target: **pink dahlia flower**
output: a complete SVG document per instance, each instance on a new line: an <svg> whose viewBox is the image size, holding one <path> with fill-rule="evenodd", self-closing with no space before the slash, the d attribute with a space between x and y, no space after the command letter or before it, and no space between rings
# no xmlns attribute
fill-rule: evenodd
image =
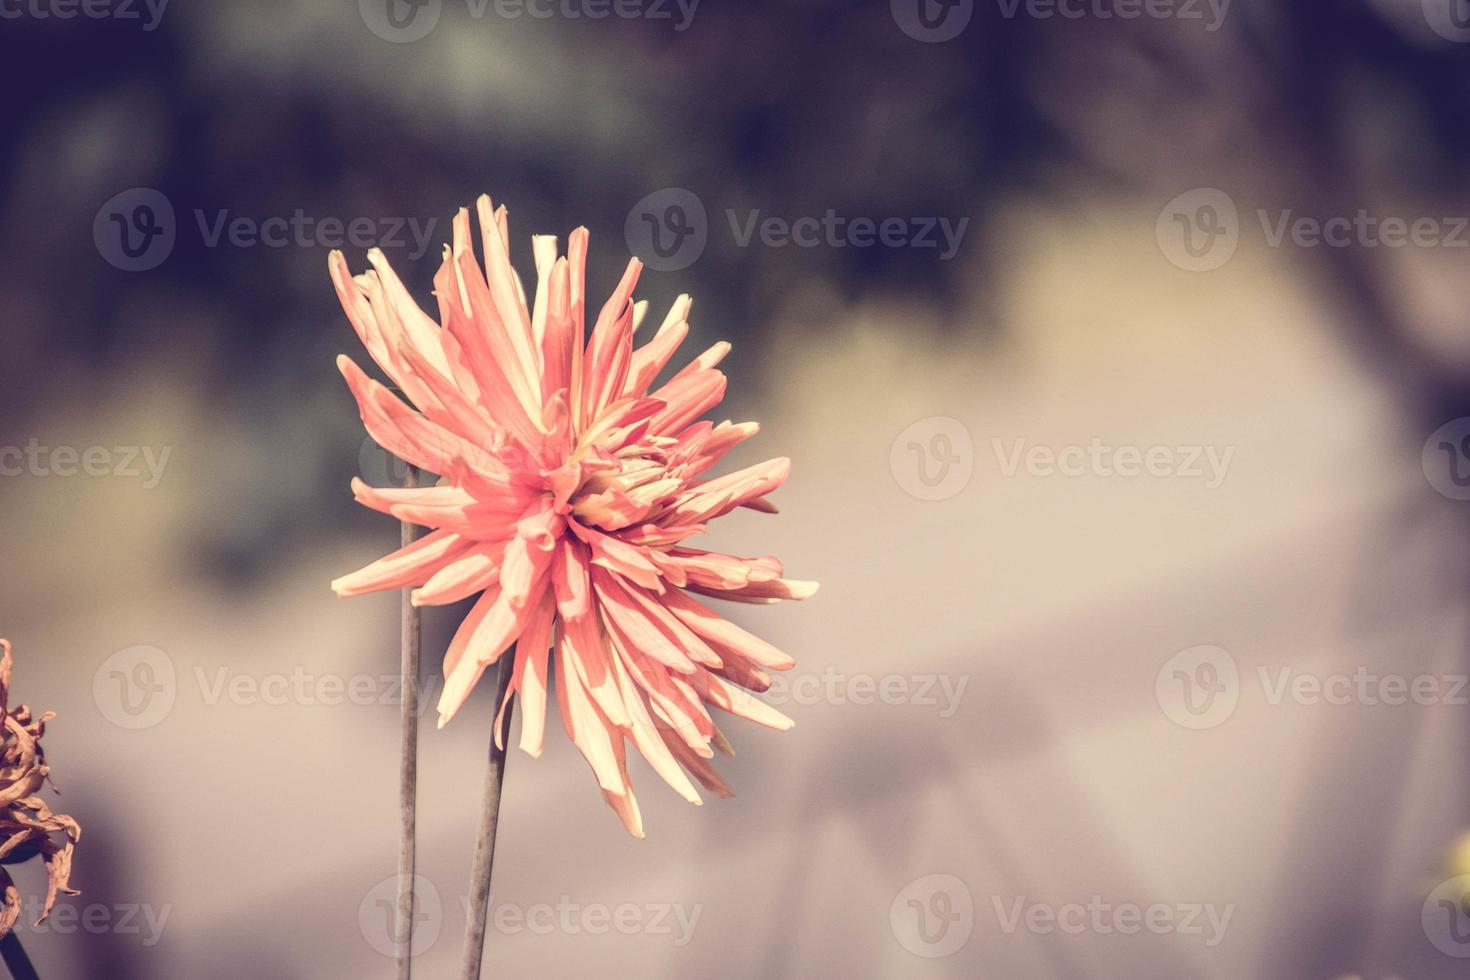
<svg viewBox="0 0 1470 980"><path fill-rule="evenodd" d="M476 206L488 275L475 259L468 210L460 209L435 282L439 324L418 308L379 250L368 252L374 270L353 278L339 252L328 263L341 303L369 354L414 405L406 404L344 356L337 359L373 439L395 455L442 478L426 489L374 488L354 479L354 497L368 507L431 529L422 539L332 583L340 597L411 586L413 603L438 606L481 594L455 635L444 658L445 687L438 706L441 727L457 712L484 671L514 644L513 670L494 735L503 746L503 719L511 697L519 697L523 717L520 747L535 757L541 751L551 673L565 730L588 761L609 804L632 834L643 835L625 760L629 740L676 792L697 805L701 800L685 771L718 796L731 794L707 760L728 747L706 705L782 730L793 722L748 693L769 688L771 671L793 667L792 658L711 611L690 593L752 603L807 598L817 585L785 579L775 558L743 558L686 546L715 519L741 506L772 513L766 497L786 479L790 460L777 458L721 477L704 477L729 449L757 432L757 424L696 421L722 399L727 379L716 367L730 346L719 342L651 393L649 388L688 332L689 297L681 295L651 340L635 351L632 340L648 304L631 300L642 264L634 258L585 337L586 228L571 233L567 256L558 256L554 236L532 237L538 287L531 305L510 263L506 211L482 195Z"/></svg>

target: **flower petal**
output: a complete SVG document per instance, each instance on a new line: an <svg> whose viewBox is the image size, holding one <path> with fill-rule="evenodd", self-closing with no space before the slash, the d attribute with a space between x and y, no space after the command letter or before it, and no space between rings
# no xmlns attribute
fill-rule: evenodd
<svg viewBox="0 0 1470 980"><path fill-rule="evenodd" d="M535 758L542 752L547 695L548 660L555 610L549 589L543 593L516 643L513 673L495 721L494 729L497 748L504 749L503 720L512 697L518 697L522 707L520 748Z"/></svg>
<svg viewBox="0 0 1470 980"><path fill-rule="evenodd" d="M575 655L568 644L566 632L561 632L555 649L556 688L559 707L565 729L593 770L601 787L606 791L621 796L626 795L629 789L625 770L619 765L613 742L621 744L622 733L601 715L569 658Z"/></svg>
<svg viewBox="0 0 1470 980"><path fill-rule="evenodd" d="M594 326L587 350L586 372L582 380L583 396L581 426L586 429L598 418L610 402L621 395L632 360L632 308L630 300L643 265L637 258L631 258L619 284L602 309Z"/></svg>
<svg viewBox="0 0 1470 980"><path fill-rule="evenodd" d="M479 543L459 557L443 566L419 588L411 592L411 603L416 606L444 605L460 601L497 583L500 576L501 560L506 547L500 542L490 543Z"/></svg>
<svg viewBox="0 0 1470 980"><path fill-rule="evenodd" d="M716 614L686 594L676 590L671 590L664 596L664 603L674 615L694 632L713 644L721 644L764 667L779 670L790 669L796 661L778 649Z"/></svg>
<svg viewBox="0 0 1470 980"><path fill-rule="evenodd" d="M600 609L607 620L617 628L636 652L650 657L672 670L685 674L693 674L696 666L679 642L680 635L652 616L617 580L616 576L599 569L593 569L593 585Z"/></svg>
<svg viewBox="0 0 1470 980"><path fill-rule="evenodd" d="M699 670L691 678L690 683L704 700L731 713L779 731L789 730L795 724L790 718L752 694L705 670Z"/></svg>
<svg viewBox="0 0 1470 980"><path fill-rule="evenodd" d="M340 577L332 582L332 588L339 597L348 597L379 591L419 585L427 580L441 567L472 546L470 541L452 532L443 529L430 532L412 543L350 574Z"/></svg>

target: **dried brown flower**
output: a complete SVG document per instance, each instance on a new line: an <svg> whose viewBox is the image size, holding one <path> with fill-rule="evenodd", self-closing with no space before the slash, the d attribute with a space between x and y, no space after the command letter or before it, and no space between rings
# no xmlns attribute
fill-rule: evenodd
<svg viewBox="0 0 1470 980"><path fill-rule="evenodd" d="M58 893L80 894L68 885L73 849L80 836L80 827L72 817L53 813L37 793L50 778L40 742L46 723L56 715L49 711L34 719L28 706L8 707L12 655L10 642L0 639L0 713L4 722L3 744L0 748L0 862L14 861L39 852L46 866L49 880L46 900L37 924L44 920L54 906ZM6 868L0 866L0 937L7 935L18 919L22 908L21 896Z"/></svg>

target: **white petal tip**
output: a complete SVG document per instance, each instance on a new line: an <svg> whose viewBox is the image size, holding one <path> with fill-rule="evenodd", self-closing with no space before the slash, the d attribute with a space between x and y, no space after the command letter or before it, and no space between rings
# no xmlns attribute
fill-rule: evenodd
<svg viewBox="0 0 1470 980"><path fill-rule="evenodd" d="M790 598L794 600L801 600L809 598L818 592L820 584L816 582L787 580L787 584L790 594Z"/></svg>

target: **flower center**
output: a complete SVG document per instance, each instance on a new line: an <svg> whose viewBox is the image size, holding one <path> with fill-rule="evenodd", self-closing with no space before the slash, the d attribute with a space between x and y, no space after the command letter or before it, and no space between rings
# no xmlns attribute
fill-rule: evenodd
<svg viewBox="0 0 1470 980"><path fill-rule="evenodd" d="M647 520L661 510L681 485L681 481L669 475L661 451L652 448L649 454L615 457L596 463L584 463L585 480L570 499L572 513L582 522L611 532Z"/></svg>

